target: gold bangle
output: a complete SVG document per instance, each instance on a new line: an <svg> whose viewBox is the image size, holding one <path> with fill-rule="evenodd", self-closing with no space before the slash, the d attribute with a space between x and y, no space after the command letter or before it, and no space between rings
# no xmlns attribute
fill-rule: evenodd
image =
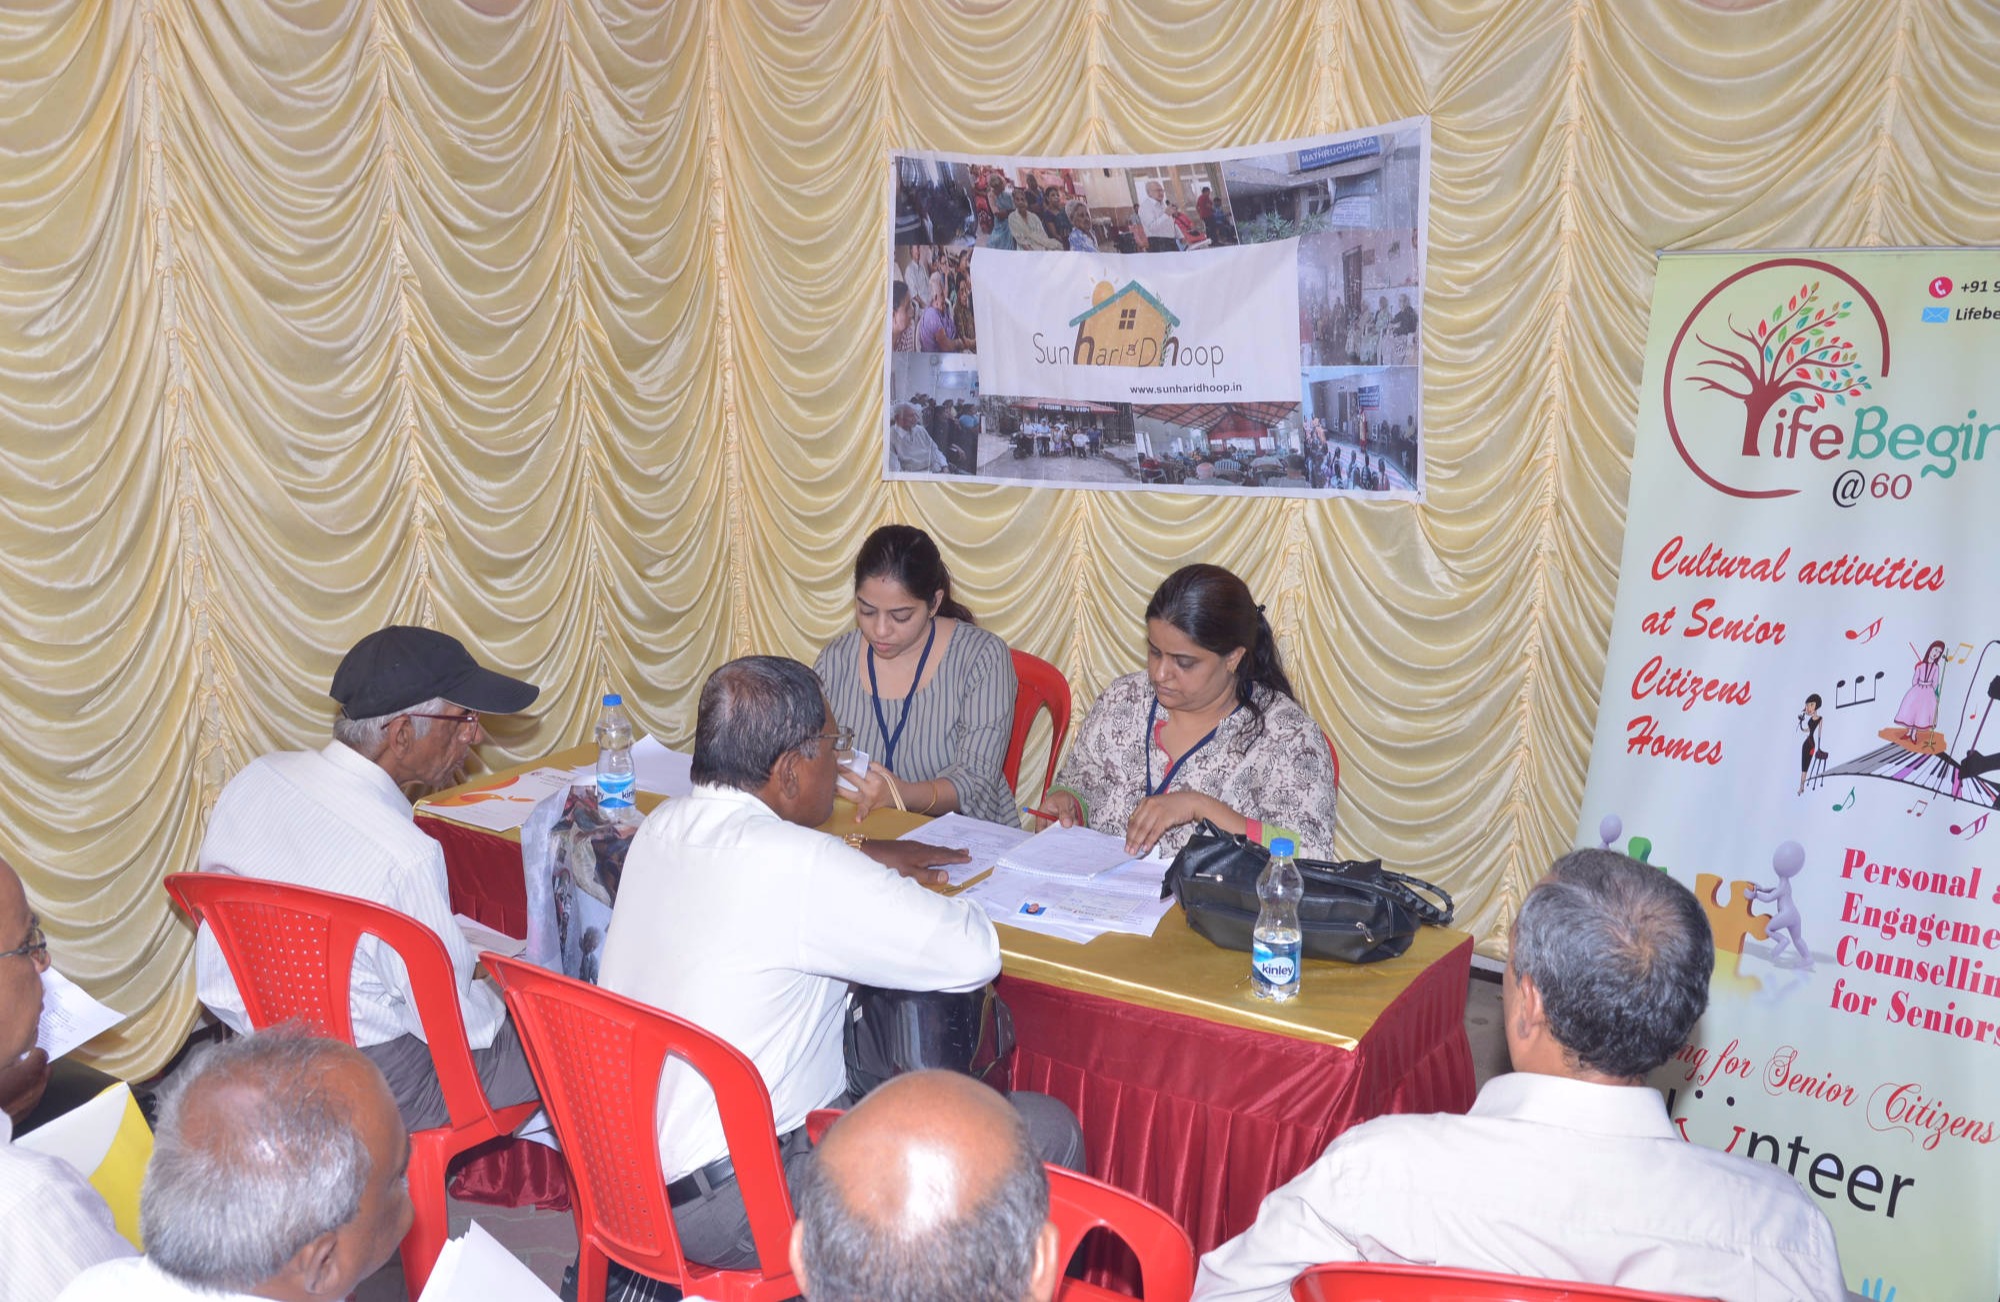
<svg viewBox="0 0 2000 1302"><path fill-rule="evenodd" d="M893 803L899 812L908 812L905 802L897 780L891 775L887 780L887 787Z"/></svg>
<svg viewBox="0 0 2000 1302"><path fill-rule="evenodd" d="M850 847L856 850L862 850L868 838L865 834L858 832L853 832L844 835L842 839Z"/></svg>

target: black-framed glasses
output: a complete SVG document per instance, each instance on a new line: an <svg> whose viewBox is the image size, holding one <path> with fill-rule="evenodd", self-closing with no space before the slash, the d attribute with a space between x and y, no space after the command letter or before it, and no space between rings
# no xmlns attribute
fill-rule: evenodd
<svg viewBox="0 0 2000 1302"><path fill-rule="evenodd" d="M39 966L47 962L48 948L47 941L37 917L31 914L29 927L24 945L0 954L0 959L15 957L28 957Z"/></svg>
<svg viewBox="0 0 2000 1302"><path fill-rule="evenodd" d="M476 712L469 712L462 714L450 714L408 711L405 717L431 719L444 721L460 728L475 727L479 725L482 716Z"/></svg>

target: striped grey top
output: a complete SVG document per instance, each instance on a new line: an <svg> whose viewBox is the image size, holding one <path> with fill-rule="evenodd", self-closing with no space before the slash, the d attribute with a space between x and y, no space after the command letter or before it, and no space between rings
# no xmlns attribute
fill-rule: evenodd
<svg viewBox="0 0 2000 1302"><path fill-rule="evenodd" d="M893 773L908 781L950 780L957 792L960 811L969 816L1017 827L1021 819L1012 791L1001 772L1012 723L1017 683L1010 652L999 636L960 621L928 684L916 690L898 746ZM815 664L839 726L853 728L857 747L880 762L887 744L874 710L865 671L860 668L861 634L852 628L826 645ZM883 698L882 714L893 732L903 709L903 698Z"/></svg>

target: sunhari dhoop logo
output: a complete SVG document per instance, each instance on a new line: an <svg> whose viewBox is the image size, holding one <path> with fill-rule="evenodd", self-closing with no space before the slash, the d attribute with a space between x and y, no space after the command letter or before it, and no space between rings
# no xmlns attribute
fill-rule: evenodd
<svg viewBox="0 0 2000 1302"><path fill-rule="evenodd" d="M1134 280L1115 290L1109 281L1099 281L1094 288L1091 307L1068 323L1077 329L1071 352L1076 365L1160 366L1179 363L1167 358L1181 347L1172 332L1181 320L1148 290Z"/></svg>
<svg viewBox="0 0 2000 1302"><path fill-rule="evenodd" d="M1782 258L1755 263L1725 278L1704 296L1683 322L1667 356L1662 395L1667 428L1681 458L1700 479L1722 493L1745 498L1777 498L1799 492L1800 453L1819 461L1877 455L1887 414L1857 401L1890 371L1890 341L1884 313L1868 290L1837 266L1814 259ZM1863 452L1864 435L1873 435L1876 452Z"/></svg>

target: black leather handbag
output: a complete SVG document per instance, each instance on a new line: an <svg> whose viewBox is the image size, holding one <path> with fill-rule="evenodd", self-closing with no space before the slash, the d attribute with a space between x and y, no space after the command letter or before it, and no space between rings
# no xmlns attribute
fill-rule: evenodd
<svg viewBox="0 0 2000 1302"><path fill-rule="evenodd" d="M857 1100L893 1076L913 1070L940 1068L966 1073L1004 1092L1010 1087L1014 1030L1010 1012L990 984L970 992L914 992L858 985L853 987L844 1044L850 1094Z"/></svg>
<svg viewBox="0 0 2000 1302"><path fill-rule="evenodd" d="M1305 887L1298 909L1303 954L1307 957L1365 964L1397 956L1408 950L1420 925L1450 925L1454 911L1452 899L1442 887L1382 868L1380 860L1331 862L1301 858L1296 861ZM1249 952L1260 904L1255 888L1270 853L1246 836L1228 834L1204 819L1170 866L1163 882L1162 899L1170 893L1179 903L1191 928L1219 947Z"/></svg>

